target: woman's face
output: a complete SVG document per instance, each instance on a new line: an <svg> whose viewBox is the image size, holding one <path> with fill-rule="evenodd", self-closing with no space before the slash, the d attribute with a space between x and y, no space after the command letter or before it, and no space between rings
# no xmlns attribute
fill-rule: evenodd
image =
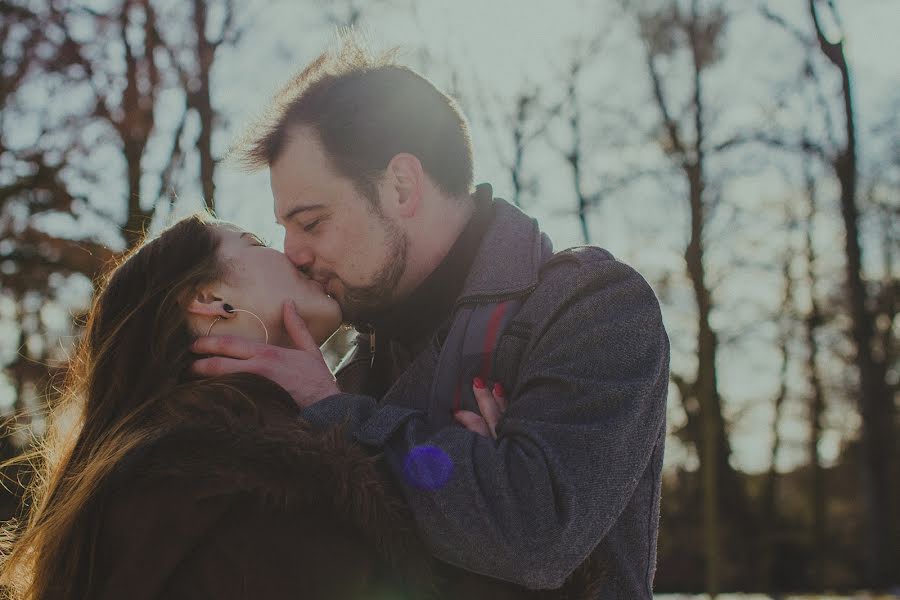
<svg viewBox="0 0 900 600"><path fill-rule="evenodd" d="M234 308L250 311L255 314L267 325L270 344L288 347L294 346L284 327L283 318L283 305L286 300L292 300L310 332L320 345L341 325L342 317L338 303L325 293L321 285L300 272L282 252L267 246L253 234L227 224L215 225L220 238L219 257L228 270L227 280L212 286L210 298L229 304ZM236 335L260 341L266 339L262 326L253 316L237 311L216 322L211 335ZM196 329L204 334L215 317L209 317L201 321L195 318Z"/></svg>

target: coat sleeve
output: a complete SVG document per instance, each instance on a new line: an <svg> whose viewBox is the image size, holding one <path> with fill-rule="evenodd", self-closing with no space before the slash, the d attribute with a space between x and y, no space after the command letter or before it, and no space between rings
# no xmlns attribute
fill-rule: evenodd
<svg viewBox="0 0 900 600"><path fill-rule="evenodd" d="M373 398L342 393L325 399L303 411L303 416L315 423L348 422L352 434L362 443L382 448L397 478L404 482L404 492L427 544L437 558L468 570L536 589L557 589L603 538L623 511L647 466L664 425L669 362L669 347L657 300L642 277L625 264L610 259L589 275L574 278L574 288L545 324L523 356L507 410L499 426L496 442L459 427L430 431L422 413L397 406L377 406Z"/></svg>

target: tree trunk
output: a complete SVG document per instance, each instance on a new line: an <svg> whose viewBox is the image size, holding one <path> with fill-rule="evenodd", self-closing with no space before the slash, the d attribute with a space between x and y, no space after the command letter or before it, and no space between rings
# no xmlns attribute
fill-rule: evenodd
<svg viewBox="0 0 900 600"><path fill-rule="evenodd" d="M706 591L713 598L718 594L720 573L719 494L718 444L713 441L720 439L720 422L721 410L719 405L715 367L717 348L717 340L709 321L711 309L711 295L705 282L704 254L702 241L704 224L702 198L703 184L701 166L686 169L690 186L691 228L691 238L685 253L687 269L693 288L698 311L698 365L696 390L700 413L701 428L701 442L698 447L701 465L704 506L704 542L706 561Z"/></svg>
<svg viewBox="0 0 900 600"><path fill-rule="evenodd" d="M813 242L813 228L816 211L815 180L811 173L807 174L807 195L808 211L805 230L805 239L806 273L810 297L810 309L804 321L806 342L808 349L806 367L806 374L810 391L809 418L810 433L808 446L810 473L809 504L813 517L810 543L813 553L812 585L815 592L823 594L825 586L826 510L824 475L819 448L823 426L825 403L824 391L818 369L818 346L816 335L823 318L816 293L816 283L817 279L815 268L817 258Z"/></svg>
<svg viewBox="0 0 900 600"><path fill-rule="evenodd" d="M570 166L573 180L573 185L576 196L577 206L576 212L582 235L583 244L591 244L591 235L588 222L588 213L590 206L590 202L584 190L583 173L581 166L582 151L581 130L582 126L580 109L578 103L577 80L580 69L580 64L576 62L572 67L570 74L571 78L568 89L567 100L570 105L570 111L569 123L572 136L572 147L565 157Z"/></svg>
<svg viewBox="0 0 900 600"><path fill-rule="evenodd" d="M199 68L196 73L196 80L188 83L189 87L196 85L195 89L186 90L192 100L188 103L197 111L200 121L200 130L196 143L200 161L200 178L204 202L209 211L215 208L215 184L214 180L215 162L212 152L212 138L215 114L212 107L211 94L210 73L214 59L215 47L206 36L207 18L207 7L206 0L194 0L194 22L197 41L196 51Z"/></svg>
<svg viewBox="0 0 900 600"><path fill-rule="evenodd" d="M524 185L522 180L523 174L523 166L525 147L525 129L528 117L527 115L530 98L524 94L517 98L517 107L514 124L513 133L513 144L514 152L513 159L510 169L510 174L513 188L512 201L515 206L521 207L521 200Z"/></svg>
<svg viewBox="0 0 900 600"><path fill-rule="evenodd" d="M124 232L127 247L133 247L141 239L153 212L153 206L146 210L141 208L141 194L142 162L146 147L155 126L154 113L160 78L154 55L160 44L160 40L156 25L155 13L149 0L133 0L124 4L119 15L121 40L124 50L126 85L122 95L122 119L110 118L121 140L126 163L128 198L128 214ZM143 8L144 34L142 48L133 48L127 34L132 9Z"/></svg>
<svg viewBox="0 0 900 600"><path fill-rule="evenodd" d="M752 509L740 476L730 463L731 448L723 415L717 379L718 340L710 322L713 305L712 293L706 280L704 237L708 207L706 197L706 166L705 111L702 82L709 42L703 33L705 26L694 1L690 20L675 20L667 26L683 28L690 42L692 59L692 103L694 142L688 147L670 108L656 64L652 40L645 40L647 51L647 65L653 93L667 138L663 145L664 150L681 170L687 183L690 220L690 239L684 253L686 270L692 286L697 309L697 372L694 380L684 387L693 392L683 400L696 399L696 408L690 402L683 404L688 421L686 429L700 458L704 525L705 588L714 597L721 588L722 534L723 516L728 514L728 524L737 531L742 543L728 548L751 572L758 573L759 536L758 519Z"/></svg>
<svg viewBox="0 0 900 600"><path fill-rule="evenodd" d="M779 374L780 384L773 405L772 435L773 439L770 454L770 464L762 492L762 521L764 525L764 551L760 563L762 567L761 578L766 593L771 594L777 592L775 578L775 567L777 563L777 544L780 527L777 506L777 487L778 481L777 460L781 445L781 438L779 430L784 404L788 393L788 371L790 363L790 342L793 335L794 304L793 297L793 279L790 272L792 252L788 246L783 259L782 272L784 284L779 325L779 349L781 362ZM794 221L789 214L788 221Z"/></svg>
<svg viewBox="0 0 900 600"><path fill-rule="evenodd" d="M126 247L130 248L134 246L140 241L149 220L149 215L141 209L140 201L141 192L142 163L144 144L139 140L125 140L123 153L126 161L128 200L128 217L123 232L126 243Z"/></svg>
<svg viewBox="0 0 900 600"><path fill-rule="evenodd" d="M694 164L685 163L684 170L688 180L691 222L691 236L685 254L688 272L694 289L698 312L698 362L697 389L702 421L703 441L701 456L705 510L704 541L707 565L706 574L706 591L713 600L719 592L721 572L720 562L719 501L719 473L717 457L718 442L724 434L716 376L717 339L710 323L712 305L711 296L705 277L704 250L704 228L706 216L703 195L705 186L704 107L702 88L702 62L699 58L695 35L689 35L693 61L693 109L696 140L695 148L696 160ZM696 2L692 6L693 17L697 17Z"/></svg>
<svg viewBox="0 0 900 600"><path fill-rule="evenodd" d="M862 249L859 238L859 212L856 202L858 173L855 122L849 69L842 42L828 42L820 26L815 0L809 0L809 8L821 51L840 72L846 139L844 147L839 150L832 165L839 182L841 211L845 234L846 282L852 327L852 338L855 348L855 362L859 376L859 405L862 422L861 440L863 463L861 471L866 523L866 585L881 589L890 583L893 555L891 538L890 461L892 457L894 406L885 378L887 366L878 362L872 351L875 336L874 317L868 306L870 298L862 278Z"/></svg>

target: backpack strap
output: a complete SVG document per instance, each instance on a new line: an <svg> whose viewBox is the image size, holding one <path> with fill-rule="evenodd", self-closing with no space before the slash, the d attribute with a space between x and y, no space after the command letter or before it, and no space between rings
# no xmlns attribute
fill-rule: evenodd
<svg viewBox="0 0 900 600"><path fill-rule="evenodd" d="M560 289L573 291L595 278L601 265L616 258L606 250L595 246L581 246L558 251L542 265L538 285L523 301L513 318L505 326L495 348L492 379L503 383L509 397L513 400L518 391L519 373L522 360L539 340L545 330L565 308L567 303L578 299L571 294L561 294Z"/></svg>
<svg viewBox="0 0 900 600"><path fill-rule="evenodd" d="M428 403L428 420L436 429L456 424L452 414L458 410L469 410L480 414L472 389L472 379L477 376L487 381L501 382L512 398L515 394L521 360L550 321L572 297L559 293L559 289L576 289L583 280L590 278L598 263L614 259L610 253L598 247L587 246L567 249L554 254L542 265L537 287L525 296L503 301L463 304L454 314L448 332L440 348ZM553 273L552 286L545 283L549 273Z"/></svg>
<svg viewBox="0 0 900 600"><path fill-rule="evenodd" d="M479 377L486 381L493 379L493 367L496 348L501 335L521 306L521 300L513 299L498 302L466 305L459 308L455 314L441 349L429 399L429 420L433 425L440 427L454 424L453 413L459 410L479 411L472 390L472 379Z"/></svg>

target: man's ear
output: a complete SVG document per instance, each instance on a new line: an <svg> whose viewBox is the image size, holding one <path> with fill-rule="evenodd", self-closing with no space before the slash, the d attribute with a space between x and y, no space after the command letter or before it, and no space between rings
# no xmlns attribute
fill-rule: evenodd
<svg viewBox="0 0 900 600"><path fill-rule="evenodd" d="M190 314L202 316L220 317L227 318L231 315L233 310L227 310L231 307L221 298L213 292L209 290L198 290L187 304L186 309Z"/></svg>
<svg viewBox="0 0 900 600"><path fill-rule="evenodd" d="M425 174L419 159L410 153L399 153L392 158L387 167L390 184L394 189L396 196L394 200L396 213L399 217L410 217L415 216L421 204L425 181Z"/></svg>

